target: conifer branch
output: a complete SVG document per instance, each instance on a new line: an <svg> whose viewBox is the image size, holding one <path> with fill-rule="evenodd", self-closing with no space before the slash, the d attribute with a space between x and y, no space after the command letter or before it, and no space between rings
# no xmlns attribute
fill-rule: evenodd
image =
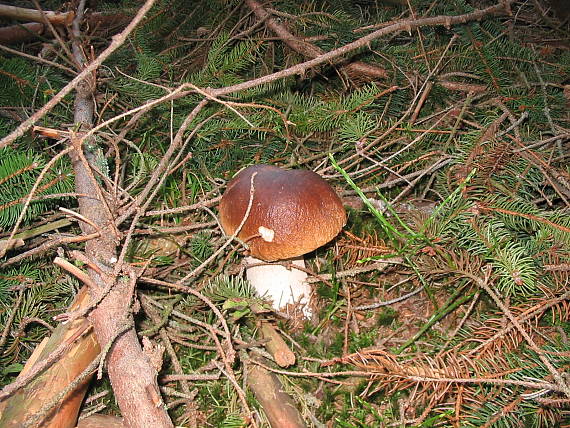
<svg viewBox="0 0 570 428"><path fill-rule="evenodd" d="M371 42L386 35L403 31L411 32L411 31L424 26L444 26L448 28L452 26L482 19L488 16L493 16L506 14L510 14L510 5L515 0L502 0L497 4L484 9L480 9L466 14L453 16L440 16L412 19L404 19L373 32L355 41L333 50L320 55L315 58L280 71L259 78L223 88L213 89L210 93L215 96L227 95L233 93L238 92L275 81L287 77L295 75L301 75L309 69L331 61L359 49L364 48Z"/></svg>
<svg viewBox="0 0 570 428"><path fill-rule="evenodd" d="M519 322L509 309L505 305L498 296L491 288L488 283L490 274L490 269L488 269L483 279L469 272L461 272L462 275L472 280L480 287L485 290L510 321L524 338L531 349L537 353L538 357L547 369L554 379L559 391L563 392L570 399L570 387L567 382L561 374L545 356L543 351L540 349L532 338Z"/></svg>

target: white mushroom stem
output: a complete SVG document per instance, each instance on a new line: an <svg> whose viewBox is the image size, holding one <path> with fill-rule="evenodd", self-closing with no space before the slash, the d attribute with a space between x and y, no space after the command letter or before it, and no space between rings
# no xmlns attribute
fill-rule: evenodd
<svg viewBox="0 0 570 428"><path fill-rule="evenodd" d="M274 263L268 263L252 257L245 258L246 266L246 276L257 292L259 296L272 301L274 309L283 310L288 304L298 304L302 305L302 311L306 318L311 318L311 311L309 306L311 293L311 286L306 282L307 274L304 270L293 268L289 269L280 264ZM305 267L304 259L300 257L284 260L304 269Z"/></svg>

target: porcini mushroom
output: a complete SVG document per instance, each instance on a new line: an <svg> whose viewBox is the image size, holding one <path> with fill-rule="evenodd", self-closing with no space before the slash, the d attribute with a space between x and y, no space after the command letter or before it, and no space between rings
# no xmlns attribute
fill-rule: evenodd
<svg viewBox="0 0 570 428"><path fill-rule="evenodd" d="M275 309L282 309L290 304L303 304L303 313L309 317L311 312L309 306L311 291L310 285L306 281L307 275L305 271L303 255L316 249L332 240L340 231L346 222L346 214L341 201L329 184L316 173L306 170L285 170L275 166L261 164L248 167L236 175L229 183L219 205L219 216L221 224L226 234L233 235L244 219L250 199L251 177L255 173L252 205L248 216L237 237L248 246L250 255L246 260L246 276L260 295L272 300ZM289 269L280 264L269 264L262 262L288 261L302 269L293 268Z"/></svg>

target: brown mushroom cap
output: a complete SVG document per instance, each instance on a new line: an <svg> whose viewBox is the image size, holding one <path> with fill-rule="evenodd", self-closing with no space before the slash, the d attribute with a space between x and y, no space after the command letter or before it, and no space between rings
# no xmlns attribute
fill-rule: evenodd
<svg viewBox="0 0 570 428"><path fill-rule="evenodd" d="M346 214L341 201L329 184L316 173L306 170L286 170L270 165L255 165L245 169L230 181L219 205L219 215L221 224L226 234L232 235L241 223L245 215L250 197L251 177L253 173L257 172L254 182L254 193L252 207L248 218L238 235L249 247L252 256L268 261L280 260L299 256L314 250L330 241L339 233L346 221ZM267 231L270 238L263 239L260 235L260 226L262 234Z"/></svg>

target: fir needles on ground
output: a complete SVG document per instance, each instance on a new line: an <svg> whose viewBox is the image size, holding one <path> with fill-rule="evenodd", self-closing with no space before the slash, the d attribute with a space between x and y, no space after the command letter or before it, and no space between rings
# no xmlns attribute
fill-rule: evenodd
<svg viewBox="0 0 570 428"><path fill-rule="evenodd" d="M269 26L250 12L257 2L190 2L159 0L143 22L97 72L96 102L98 123L125 114L97 132L91 156L96 158L93 175L121 234L117 243L121 260L103 261L106 269L125 262L116 274L138 278L133 306L137 330L159 369L161 396L175 425L232 427L269 424L258 399L247 385L253 367L271 371L308 426L370 427L387 426L449 427L563 426L570 416L568 389L570 314L570 168L568 21L560 22L544 1L509 3L512 14L492 14L458 25L419 25L411 31L395 31L314 68L219 97L210 92L285 70L306 60L307 52L329 52L398 20L469 14L485 6L480 1L300 2L276 1L263 7L273 20ZM51 263L56 255L74 260L77 270L95 269L83 254L78 226L61 222L60 206L77 210L69 161L56 162L38 184L39 171L61 150L60 142L29 134L0 152L0 240L10 235L33 185L38 185L17 232L56 222L57 227L9 247L0 262L0 383L9 384L67 306L80 284ZM312 323L288 313L274 313L245 280L241 265L242 243L228 241L217 225L215 204L226 183L239 170L256 162L315 170L335 186L350 214L343 234L308 257L317 302ZM3 51L0 63L0 138L8 134L52 97L69 79L60 69ZM275 364L260 330L261 321L273 325L297 359L286 370ZM72 131L73 99L65 97L38 125ZM90 393L94 410L119 415L106 378L93 382ZM22 44L21 51L66 65L56 41ZM101 2L108 13L128 13L133 2ZM177 89L186 84L184 96L132 111ZM96 56L110 41L94 38L85 37ZM283 42L279 26L304 47ZM367 64L384 75L363 73Z"/></svg>

